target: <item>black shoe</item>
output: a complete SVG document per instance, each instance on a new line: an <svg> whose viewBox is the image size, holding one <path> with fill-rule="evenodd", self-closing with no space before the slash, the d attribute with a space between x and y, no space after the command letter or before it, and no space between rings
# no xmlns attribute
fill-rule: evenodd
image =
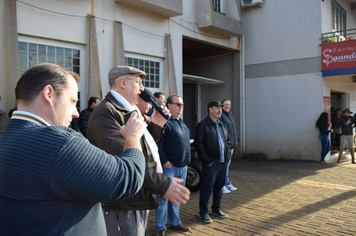
<svg viewBox="0 0 356 236"><path fill-rule="evenodd" d="M200 219L205 223L209 224L209 223L213 222L213 221L208 214L204 214L204 215L199 214Z"/></svg>
<svg viewBox="0 0 356 236"><path fill-rule="evenodd" d="M229 217L228 216L228 215L224 213L220 210L221 211L214 212L212 213L222 219Z"/></svg>
<svg viewBox="0 0 356 236"><path fill-rule="evenodd" d="M158 230L160 231L156 231L156 236L165 236L165 230Z"/></svg>
<svg viewBox="0 0 356 236"><path fill-rule="evenodd" d="M185 232L190 230L190 227L182 225L181 223L180 225L174 226L169 226L170 229L184 231Z"/></svg>

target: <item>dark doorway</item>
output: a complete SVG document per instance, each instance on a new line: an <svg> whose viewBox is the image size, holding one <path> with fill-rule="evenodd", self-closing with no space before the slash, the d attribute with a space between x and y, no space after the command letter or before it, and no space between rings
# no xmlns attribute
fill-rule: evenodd
<svg viewBox="0 0 356 236"><path fill-rule="evenodd" d="M193 139L194 137L194 129L197 122L197 110L196 103L197 105L196 92L196 84L183 82L183 94L185 107L184 108L183 119L190 131L190 138Z"/></svg>

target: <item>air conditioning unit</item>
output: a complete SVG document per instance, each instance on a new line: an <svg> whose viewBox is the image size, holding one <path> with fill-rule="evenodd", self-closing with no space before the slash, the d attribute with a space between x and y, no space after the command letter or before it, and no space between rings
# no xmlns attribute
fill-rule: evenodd
<svg viewBox="0 0 356 236"><path fill-rule="evenodd" d="M263 0L241 0L241 5L242 7L247 8L255 6L262 6L263 2Z"/></svg>

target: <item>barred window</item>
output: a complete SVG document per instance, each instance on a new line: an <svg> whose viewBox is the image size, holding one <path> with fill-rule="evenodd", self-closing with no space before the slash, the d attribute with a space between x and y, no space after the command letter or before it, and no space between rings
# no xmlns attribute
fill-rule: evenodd
<svg viewBox="0 0 356 236"><path fill-rule="evenodd" d="M125 57L125 62L127 66L131 66L139 69L143 71L147 74L147 76L143 81L143 83L144 87L153 88L160 88L160 62L158 61L149 60L140 58L129 57Z"/></svg>

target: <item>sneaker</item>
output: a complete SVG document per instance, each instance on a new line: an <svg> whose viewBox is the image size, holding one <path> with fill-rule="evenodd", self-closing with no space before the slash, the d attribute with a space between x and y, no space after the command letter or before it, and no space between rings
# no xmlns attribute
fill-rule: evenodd
<svg viewBox="0 0 356 236"><path fill-rule="evenodd" d="M209 224L209 223L213 222L213 221L208 214L204 214L204 215L199 214L200 219L205 223Z"/></svg>
<svg viewBox="0 0 356 236"><path fill-rule="evenodd" d="M225 185L222 189L222 193L226 194L232 192L228 190L226 186Z"/></svg>
<svg viewBox="0 0 356 236"><path fill-rule="evenodd" d="M215 215L222 219L224 219L228 217L228 215L224 213L220 210L221 211L213 212L213 215Z"/></svg>
<svg viewBox="0 0 356 236"><path fill-rule="evenodd" d="M230 191L234 191L238 189L235 187L230 183L227 185L224 186Z"/></svg>

